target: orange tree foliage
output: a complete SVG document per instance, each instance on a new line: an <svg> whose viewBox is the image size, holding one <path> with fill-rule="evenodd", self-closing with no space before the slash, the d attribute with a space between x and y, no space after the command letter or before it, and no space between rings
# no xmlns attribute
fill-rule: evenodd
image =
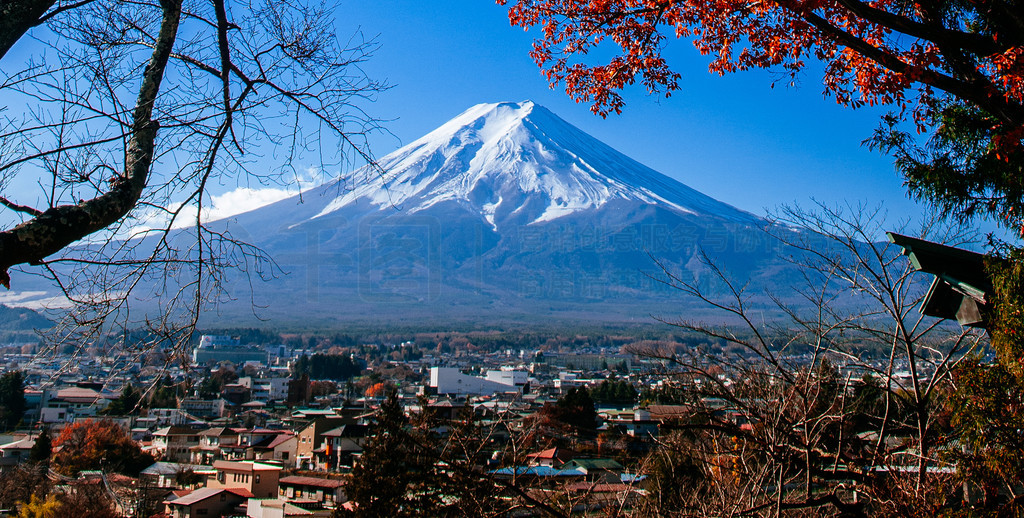
<svg viewBox="0 0 1024 518"><path fill-rule="evenodd" d="M151 456L143 452L137 443L130 438L123 428L110 419L98 420L87 419L74 422L63 429L59 436L54 440L54 454L50 465L58 472L67 475L77 475L80 471L101 469L110 472L116 472L134 476L154 462Z"/></svg>
<svg viewBox="0 0 1024 518"><path fill-rule="evenodd" d="M387 383L379 382L372 385L365 390L365 396L370 397L380 397L384 395L388 387Z"/></svg>
<svg viewBox="0 0 1024 518"><path fill-rule="evenodd" d="M711 56L710 71L721 74L755 68L772 68L794 76L812 59L824 63L824 92L846 106L895 105L897 123L910 113L920 132L932 127L936 133L927 145L918 146L913 137L896 129L889 118L872 143L894 154L912 192L966 219L979 213L1001 217L1006 225L1021 230L1024 195L1022 138L1024 134L1024 10L1013 0L944 0L917 2L905 0L611 0L496 0L501 5L509 4L510 23L526 29L539 27L544 35L535 41L531 56L545 72L552 86L564 83L567 93L578 102L591 102L593 112L605 116L624 107L620 89L639 81L651 92L670 93L679 88L680 75L671 68L662 53L666 39L673 36L691 41L700 53ZM603 62L589 56L592 49L614 47L614 56Z"/></svg>

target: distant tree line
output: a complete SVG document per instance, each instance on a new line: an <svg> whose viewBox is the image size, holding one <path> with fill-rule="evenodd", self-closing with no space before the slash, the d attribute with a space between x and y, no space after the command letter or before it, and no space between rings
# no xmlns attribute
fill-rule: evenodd
<svg viewBox="0 0 1024 518"><path fill-rule="evenodd" d="M144 392L130 383L126 383L118 397L114 399L100 413L106 416L114 416L133 415L138 413L140 409L155 408L178 408L178 398L183 394L184 389L180 383L176 383L168 376L164 376Z"/></svg>
<svg viewBox="0 0 1024 518"><path fill-rule="evenodd" d="M203 380L197 388L200 398L209 399L220 397L225 385L236 382L239 378L235 371L226 367L220 367Z"/></svg>
<svg viewBox="0 0 1024 518"><path fill-rule="evenodd" d="M538 413L537 419L542 422L547 421L549 426L559 423L567 428L567 432L572 435L591 436L595 434L599 423L599 418L595 408L595 403L587 387L570 388L566 393L553 404L549 403L545 404Z"/></svg>
<svg viewBox="0 0 1024 518"><path fill-rule="evenodd" d="M297 379L303 375L307 375L310 379L325 380L346 381L360 374L363 369L363 365L361 361L353 359L351 355L344 354L340 355L324 354L317 353L311 356L303 355L292 364L291 371L292 377Z"/></svg>
<svg viewBox="0 0 1024 518"><path fill-rule="evenodd" d="M630 382L626 380L606 379L597 386L590 390L590 395L594 401L598 403L627 405L632 406L635 402L638 394L636 390Z"/></svg>

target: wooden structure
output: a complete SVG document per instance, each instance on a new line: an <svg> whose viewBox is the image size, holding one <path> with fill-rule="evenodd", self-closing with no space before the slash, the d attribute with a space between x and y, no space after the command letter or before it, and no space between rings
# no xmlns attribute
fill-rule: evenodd
<svg viewBox="0 0 1024 518"><path fill-rule="evenodd" d="M961 325L986 328L985 315L992 293L992 284L986 272L985 264L986 256L982 254L898 234L889 232L888 237L891 242L901 247L915 269L935 276L922 305L921 312L926 315L946 319L956 319Z"/></svg>

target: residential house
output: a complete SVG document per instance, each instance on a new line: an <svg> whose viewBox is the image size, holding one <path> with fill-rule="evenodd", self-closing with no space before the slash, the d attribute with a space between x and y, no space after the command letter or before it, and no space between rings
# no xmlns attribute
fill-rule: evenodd
<svg viewBox="0 0 1024 518"><path fill-rule="evenodd" d="M277 429L255 428L250 430L242 429L237 429L239 436L238 445L226 450L227 458L233 459L246 460L269 460L267 452L267 448L271 444L281 435L293 435L291 431ZM295 454L289 454L290 458Z"/></svg>
<svg viewBox="0 0 1024 518"><path fill-rule="evenodd" d="M225 427L216 427L205 430L199 432L199 445L193 448L191 456L192 462L200 464L210 464L214 461L222 459L226 457L225 450L237 446L239 441L239 433L232 429Z"/></svg>
<svg viewBox="0 0 1024 518"><path fill-rule="evenodd" d="M294 409L291 416L293 420L305 420L309 421L319 418L339 417L336 411L332 409L306 408Z"/></svg>
<svg viewBox="0 0 1024 518"><path fill-rule="evenodd" d="M26 402L26 410L27 410L25 418L27 422L33 422L39 420L40 416L40 410L43 404L43 399L46 391L37 389L30 388L26 386L23 392Z"/></svg>
<svg viewBox="0 0 1024 518"><path fill-rule="evenodd" d="M353 465L353 457L362 453L363 447L369 435L369 426L361 424L346 424L323 433L323 442L314 451L315 462L318 470L340 470L344 467L350 469Z"/></svg>
<svg viewBox="0 0 1024 518"><path fill-rule="evenodd" d="M555 447L538 452L528 454L527 457L528 464L532 466L547 466L557 468L576 457L577 453L568 449Z"/></svg>
<svg viewBox="0 0 1024 518"><path fill-rule="evenodd" d="M247 512L247 517L252 518L273 518L316 517L321 516L327 518L332 515L329 513L319 513L299 507L280 499L250 499L248 503Z"/></svg>
<svg viewBox="0 0 1024 518"><path fill-rule="evenodd" d="M643 409L645 420L656 422L660 433L663 434L668 431L674 429L684 426L693 415L693 407L686 405L651 405Z"/></svg>
<svg viewBox="0 0 1024 518"><path fill-rule="evenodd" d="M40 409L40 420L44 423L71 423L77 418L94 417L110 403L99 391L82 387L66 387L51 391L44 391L43 398L44 403Z"/></svg>
<svg viewBox="0 0 1024 518"><path fill-rule="evenodd" d="M244 385L239 383L230 383L224 385L221 391L221 397L227 401L234 407L246 402L250 400L250 389Z"/></svg>
<svg viewBox="0 0 1024 518"><path fill-rule="evenodd" d="M507 467L487 472L498 480L513 480L524 487L545 487L550 488L559 487L568 482L584 481L585 475L582 470L572 469L559 469L543 465L539 466L519 466Z"/></svg>
<svg viewBox="0 0 1024 518"><path fill-rule="evenodd" d="M185 425L191 421L192 417L184 411L178 408L151 408L146 411L146 417L136 420L140 423L145 422L149 426L153 428L181 425Z"/></svg>
<svg viewBox="0 0 1024 518"><path fill-rule="evenodd" d="M296 449L296 467L303 469L310 469L314 467L316 463L314 451L321 445L324 433L334 429L345 424L355 424L355 420L350 418L336 417L320 417L314 419L307 425L299 431Z"/></svg>
<svg viewBox="0 0 1024 518"><path fill-rule="evenodd" d="M293 432L284 432L273 437L268 441L264 441L251 447L254 454L254 460L276 461L284 465L292 465L295 461L298 438Z"/></svg>
<svg viewBox="0 0 1024 518"><path fill-rule="evenodd" d="M191 461L192 449L200 445L200 433L191 428L182 426L168 426L158 430L153 433L151 450L166 461L183 463Z"/></svg>
<svg viewBox="0 0 1024 518"><path fill-rule="evenodd" d="M35 443L37 436L29 435L19 437L13 441L0 445L0 469L3 469L20 464L28 460L31 450Z"/></svg>
<svg viewBox="0 0 1024 518"><path fill-rule="evenodd" d="M207 488L244 488L251 492L255 498L276 498L278 493L278 484L282 467L250 461L220 461L214 462L215 475L207 480Z"/></svg>
<svg viewBox="0 0 1024 518"><path fill-rule="evenodd" d="M235 516L241 512L240 508L254 495L244 488L211 488L207 487L195 490L183 496L162 502L167 506L167 513L173 518L192 518L196 517L215 518L230 516Z"/></svg>
<svg viewBox="0 0 1024 518"><path fill-rule="evenodd" d="M209 466L168 462L157 462L139 472L139 479L145 486L164 488L188 488L192 489L204 483L207 477L215 475L215 470Z"/></svg>
<svg viewBox="0 0 1024 518"><path fill-rule="evenodd" d="M290 378L286 377L259 378L245 377L240 377L238 383L250 388L252 400L262 401L266 402L271 401L282 401L287 398L288 384Z"/></svg>
<svg viewBox="0 0 1024 518"><path fill-rule="evenodd" d="M567 471L571 470L578 471L584 474L586 480L590 482L613 483L620 483L624 468L621 464L612 459L575 459L562 465L561 469Z"/></svg>
<svg viewBox="0 0 1024 518"><path fill-rule="evenodd" d="M462 421L472 417L473 408L467 405L465 401L454 401L449 398L439 398L438 400L428 403L422 410L429 421L441 421L445 422Z"/></svg>
<svg viewBox="0 0 1024 518"><path fill-rule="evenodd" d="M227 414L227 409L230 403L222 398L209 399L187 398L181 401L179 405L182 410L195 417L205 419L215 419L223 417Z"/></svg>
<svg viewBox="0 0 1024 518"><path fill-rule="evenodd" d="M634 412L632 421L623 423L623 428L625 433L633 437L643 438L645 439L659 436L659 421L655 420L649 411L644 409L639 409Z"/></svg>
<svg viewBox="0 0 1024 518"><path fill-rule="evenodd" d="M302 476L287 476L281 478L279 482L279 495L289 502L307 509L334 508L347 501L344 489L345 483L341 480Z"/></svg>
<svg viewBox="0 0 1024 518"><path fill-rule="evenodd" d="M573 500L581 507L596 509L610 508L615 509L631 509L637 507L644 498L644 492L633 485L621 483L582 482L567 483L563 490L572 495Z"/></svg>

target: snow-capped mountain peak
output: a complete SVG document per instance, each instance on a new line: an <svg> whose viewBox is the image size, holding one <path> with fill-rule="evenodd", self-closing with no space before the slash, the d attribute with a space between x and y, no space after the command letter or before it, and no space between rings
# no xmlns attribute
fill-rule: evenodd
<svg viewBox="0 0 1024 518"><path fill-rule="evenodd" d="M629 200L658 205L684 213L713 215L730 220L751 221L757 217L710 198L631 159L578 129L532 101L518 103L497 103L476 105L424 136L381 159L379 163L388 173L386 177L345 192L328 203L315 217L321 217L358 202L365 202L378 207L392 206L414 213L445 202L453 202L485 219L494 230L511 217L520 225L553 220L582 211L596 209L616 200Z"/></svg>
<svg viewBox="0 0 1024 518"><path fill-rule="evenodd" d="M679 306L678 294L641 274L661 268L700 280L708 274L698 252L707 252L724 272L736 279L750 279L750 291L801 279L777 253L783 245L763 230L766 221L705 196L632 160L531 102L478 105L379 161L388 173L383 179L368 169L216 223L224 234L256 245L287 273L257 287L243 276L224 282L239 303L220 305L217 313L236 325L252 317L251 300L270 309L272 317L309 326L321 322L355 321L373 323L422 321L432 328L445 322L537 322L555 319L629 322Z"/></svg>

